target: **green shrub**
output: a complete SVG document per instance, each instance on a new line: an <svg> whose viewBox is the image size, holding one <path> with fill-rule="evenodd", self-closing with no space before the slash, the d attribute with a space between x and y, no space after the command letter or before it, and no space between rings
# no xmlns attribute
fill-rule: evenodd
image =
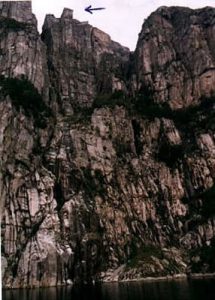
<svg viewBox="0 0 215 300"><path fill-rule="evenodd" d="M133 109L136 113L149 119L160 118L164 117L165 118L172 119L177 125L182 125L195 121L197 113L208 113L215 103L215 96L207 97L202 97L199 105L198 105L176 110L172 110L167 103L161 104L154 102L154 97L153 93L150 88L145 87L142 93L139 93L133 100Z"/></svg>
<svg viewBox="0 0 215 300"><path fill-rule="evenodd" d="M157 157L159 161L161 161L165 162L168 167L173 167L178 160L183 158L185 150L182 144L176 145L170 145L166 143L164 143L160 146Z"/></svg>
<svg viewBox="0 0 215 300"><path fill-rule="evenodd" d="M143 142L141 140L141 135L142 129L139 122L134 119L132 121L132 126L134 134L134 141L136 152L138 156L141 155L141 154L143 150Z"/></svg>
<svg viewBox="0 0 215 300"><path fill-rule="evenodd" d="M127 265L128 268L134 268L139 266L137 265L141 262L146 263L150 263L151 261L151 256L161 259L163 258L163 254L161 249L159 246L151 245L145 245L141 247L133 249L130 259Z"/></svg>
<svg viewBox="0 0 215 300"><path fill-rule="evenodd" d="M27 25L26 23L20 22L14 19L1 17L0 20L0 28L7 29L5 30L10 30L10 29L17 32L18 31L26 29Z"/></svg>
<svg viewBox="0 0 215 300"><path fill-rule="evenodd" d="M189 204L190 210L195 215L199 216L196 220L195 216L190 222L190 227L194 227L199 224L203 224L207 219L215 215L215 183L212 187L202 192L202 188L201 187L195 190L195 193L191 193L193 194L181 199L182 200L184 204ZM200 208L199 205L199 199L202 199L202 205Z"/></svg>
<svg viewBox="0 0 215 300"><path fill-rule="evenodd" d="M83 187L84 189L89 195L94 196L99 195L104 196L106 192L105 188L105 184L104 177L102 173L99 169L96 169L93 175L91 169L87 168L82 168L83 180Z"/></svg>
<svg viewBox="0 0 215 300"><path fill-rule="evenodd" d="M199 107L190 107L186 109L180 109L176 111L174 111L169 107L167 103L162 104L156 103L153 100L148 94L144 95L140 94L136 98L134 102L134 110L140 115L145 117L149 119L160 118L166 118L174 120L177 123L183 124L191 121L195 115L196 112L198 111Z"/></svg>
<svg viewBox="0 0 215 300"><path fill-rule="evenodd" d="M202 247L191 251L191 257L193 257L197 256L201 259L197 262L193 262L192 265L192 272L214 272L215 270L215 254L214 256L215 250L215 239L214 237L211 241L211 245L205 245Z"/></svg>
<svg viewBox="0 0 215 300"><path fill-rule="evenodd" d="M75 124L79 123L83 125L88 125L90 123L92 114L93 112L93 108L91 107L83 107L78 106L74 107L74 114L70 116L67 117L67 122L72 123L70 124Z"/></svg>
<svg viewBox="0 0 215 300"><path fill-rule="evenodd" d="M158 104L154 103L153 96L153 92L151 88L147 86L143 86L141 90L135 97L133 101L133 108L136 113L142 116L144 116L150 118L161 117L163 114L163 108Z"/></svg>
<svg viewBox="0 0 215 300"><path fill-rule="evenodd" d="M0 80L1 92L4 96L9 95L15 108L18 109L23 108L23 109L27 117L33 116L35 122L35 126L43 129L46 125L46 118L50 116L51 112L43 100L42 97L32 83L23 77L19 79L17 78L5 78L4 76L0 76Z"/></svg>
<svg viewBox="0 0 215 300"><path fill-rule="evenodd" d="M126 98L123 92L121 91L115 91L114 93L106 94L99 94L95 99L93 103L93 108L97 108L108 107L113 108L118 105L119 106L125 106L126 104Z"/></svg>
<svg viewBox="0 0 215 300"><path fill-rule="evenodd" d="M83 167L80 169L73 169L70 173L71 184L73 185L73 188L77 194L80 190L84 190L86 194L92 198L98 195L104 196L105 194L105 181L104 177L102 173L99 169L94 170L94 174L93 174L91 169L89 168Z"/></svg>
<svg viewBox="0 0 215 300"><path fill-rule="evenodd" d="M207 218L211 216L215 215L215 185L213 185L213 186L202 194L203 205L202 208L202 215Z"/></svg>
<svg viewBox="0 0 215 300"><path fill-rule="evenodd" d="M211 272L214 272L215 270L215 239L213 238L212 242L211 240L211 245L209 246L204 246L201 250L201 258L203 262L209 265L209 268Z"/></svg>
<svg viewBox="0 0 215 300"><path fill-rule="evenodd" d="M116 138L113 142L114 147L118 158L122 158L123 157L127 155L125 154L131 153L131 146L129 142L122 141Z"/></svg>

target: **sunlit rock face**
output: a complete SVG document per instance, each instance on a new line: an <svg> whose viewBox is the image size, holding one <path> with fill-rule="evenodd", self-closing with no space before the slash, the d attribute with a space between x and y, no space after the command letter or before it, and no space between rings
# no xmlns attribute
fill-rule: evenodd
<svg viewBox="0 0 215 300"><path fill-rule="evenodd" d="M35 18L31 13L31 2L0 2L0 35L0 107L0 180L2 239L2 270L3 286L9 288L66 285L81 281L90 282L94 280L113 281L191 273L214 272L215 223L214 192L215 167L214 68L215 54L214 9L191 10L186 8L160 8L148 18L144 24L134 53L112 41L108 35L88 24L73 19L73 11L65 9L59 19L51 15L46 16L41 37L37 31Z"/></svg>

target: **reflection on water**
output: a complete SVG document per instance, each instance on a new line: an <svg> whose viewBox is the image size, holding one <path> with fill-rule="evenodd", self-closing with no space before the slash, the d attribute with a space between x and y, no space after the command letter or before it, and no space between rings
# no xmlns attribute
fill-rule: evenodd
<svg viewBox="0 0 215 300"><path fill-rule="evenodd" d="M91 299L100 300L174 300L215 300L215 279L205 280L192 280L156 282L141 282L119 283L111 283L92 286L79 286L59 288L53 288L25 290L11 290L3 291L3 300L81 300L87 300Z"/></svg>

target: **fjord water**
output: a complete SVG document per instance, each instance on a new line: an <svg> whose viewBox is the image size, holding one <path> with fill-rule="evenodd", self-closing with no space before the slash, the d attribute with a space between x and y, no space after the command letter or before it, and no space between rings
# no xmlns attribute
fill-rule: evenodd
<svg viewBox="0 0 215 300"><path fill-rule="evenodd" d="M118 283L101 284L92 286L79 286L59 288L51 288L19 290L7 290L3 291L3 300L77 300L143 300L203 300L215 300L215 279L199 280L195 280L189 280L153 282L140 282Z"/></svg>

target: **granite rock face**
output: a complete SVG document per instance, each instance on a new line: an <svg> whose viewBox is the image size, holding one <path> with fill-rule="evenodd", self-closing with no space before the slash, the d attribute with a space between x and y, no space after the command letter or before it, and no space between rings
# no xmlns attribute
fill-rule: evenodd
<svg viewBox="0 0 215 300"><path fill-rule="evenodd" d="M9 77L19 77L23 75L34 84L37 89L45 96L45 89L47 89L49 85L48 80L48 71L46 59L46 50L42 42L39 34L37 30L37 22L35 17L31 12L31 1L20 1L8 2L0 1L0 15L1 35L0 46L1 50L0 55L0 74Z"/></svg>
<svg viewBox="0 0 215 300"><path fill-rule="evenodd" d="M30 24L34 23L32 24L36 25L37 23L37 21L35 17L32 13L32 10L31 1L11 1L12 3L7 2L9 1L1 1L0 5L0 9L1 17L9 18L19 21L17 22L22 22Z"/></svg>
<svg viewBox="0 0 215 300"><path fill-rule="evenodd" d="M181 273L215 272L215 262L213 256L215 245L215 187L215 118L214 114L215 10L211 8L196 10L162 7L152 14L144 24L134 53L112 41L108 35L87 24L73 19L72 10L65 9L60 19L47 15L41 36L37 32L35 17L31 13L30 2L11 3L1 2L0 7L0 61L0 87L0 179L2 242L2 266L3 286L10 288L59 285L82 281L89 282L96 280L111 281L173 275ZM18 11L14 5L21 5Z"/></svg>
<svg viewBox="0 0 215 300"><path fill-rule="evenodd" d="M64 9L61 18L57 19L52 15L47 15L45 21L43 28L42 39L47 47L47 61L49 68L49 72L51 83L53 93L58 94L60 99L58 105L65 114L71 115L71 110L76 111L83 107L88 107L92 105L93 100L97 94L104 93L110 93L110 91L121 90L127 91L126 82L123 77L123 73L122 64L128 62L129 56L129 49L123 47L117 43L112 41L108 35L96 28L94 28L86 22L79 22L73 18L73 11L69 9Z"/></svg>
<svg viewBox="0 0 215 300"><path fill-rule="evenodd" d="M160 7L143 25L142 30L140 34L136 51L137 55L137 69L140 89L144 85L149 85L154 90L156 101L160 103L168 103L172 109L178 109L199 103L200 96L210 96L215 91L215 64L214 57L215 13L213 7L207 7L203 10L201 9L193 11L192 9L173 7L169 8L165 7Z"/></svg>

